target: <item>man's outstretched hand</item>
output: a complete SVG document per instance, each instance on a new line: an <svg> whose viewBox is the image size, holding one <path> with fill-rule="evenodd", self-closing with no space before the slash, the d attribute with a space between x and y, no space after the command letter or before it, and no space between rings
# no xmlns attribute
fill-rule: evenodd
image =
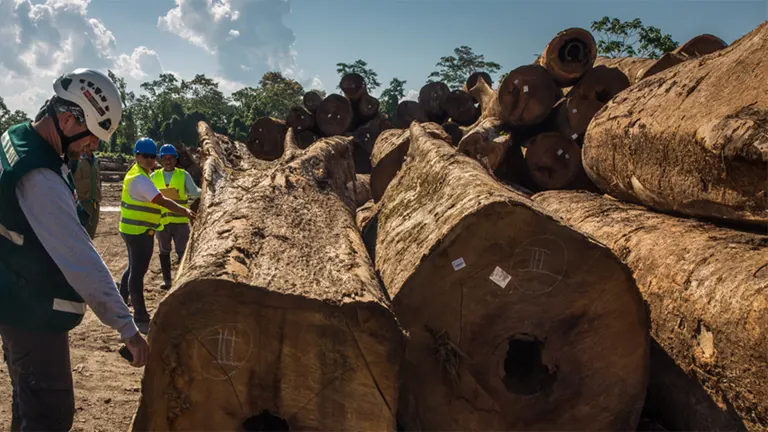
<svg viewBox="0 0 768 432"><path fill-rule="evenodd" d="M124 342L130 351L133 357L132 366L137 367L141 367L145 366L149 358L149 345L139 331L137 333Z"/></svg>

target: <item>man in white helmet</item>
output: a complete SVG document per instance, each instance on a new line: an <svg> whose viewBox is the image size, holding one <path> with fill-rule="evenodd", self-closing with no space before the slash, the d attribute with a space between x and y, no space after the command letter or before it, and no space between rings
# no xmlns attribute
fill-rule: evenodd
<svg viewBox="0 0 768 432"><path fill-rule="evenodd" d="M116 330L133 355L133 366L140 367L147 363L149 348L115 286L111 274L93 245L84 227L88 215L78 207L72 178L66 166L69 151L78 153L91 146L95 147L100 139L108 142L121 120L122 104L118 90L108 77L94 70L78 69L54 81L55 95L48 101L34 121L15 125L2 133L0 149L0 335L13 389L11 430L70 430L74 415L74 399L67 332L80 323L88 304L102 322Z"/></svg>

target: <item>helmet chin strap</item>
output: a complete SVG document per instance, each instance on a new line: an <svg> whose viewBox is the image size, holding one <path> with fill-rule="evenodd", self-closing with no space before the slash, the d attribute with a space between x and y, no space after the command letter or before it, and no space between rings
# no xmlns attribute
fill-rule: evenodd
<svg viewBox="0 0 768 432"><path fill-rule="evenodd" d="M90 131L86 129L86 130L73 136L66 136L63 132L60 126L56 111L50 103L47 109L48 116L52 118L56 130L59 136L61 143L64 158L63 160L66 165L69 161L69 153L68 151L70 144L87 137L91 135Z"/></svg>

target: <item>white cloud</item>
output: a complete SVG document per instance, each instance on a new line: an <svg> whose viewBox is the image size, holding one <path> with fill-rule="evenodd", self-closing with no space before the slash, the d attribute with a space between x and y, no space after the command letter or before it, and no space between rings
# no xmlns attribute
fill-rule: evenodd
<svg viewBox="0 0 768 432"><path fill-rule="evenodd" d="M176 6L158 19L158 27L163 30L175 34L210 54L216 55L219 65L219 74L226 79L253 84L257 82L266 71L278 70L300 82L304 73L297 68L296 53L292 48L295 38L294 33L284 24L283 19L290 11L290 4L288 0L175 0Z"/></svg>
<svg viewBox="0 0 768 432"><path fill-rule="evenodd" d="M419 90L409 89L406 95L398 101L401 102L407 100L416 101L418 100Z"/></svg>
<svg viewBox="0 0 768 432"><path fill-rule="evenodd" d="M157 53L145 47L136 48L131 55L117 53L116 40L113 34L100 20L88 17L89 0L47 0L33 4L31 0L0 0L0 71L2 76L0 92L11 109L22 109L31 115L37 112L44 101L52 95L52 82L56 76L79 67L88 67L103 71L112 68L129 79L140 79L157 74L162 71Z"/></svg>
<svg viewBox="0 0 768 432"><path fill-rule="evenodd" d="M320 90L325 90L325 89L324 85L319 77L320 76L314 76L312 79L310 86L311 89Z"/></svg>
<svg viewBox="0 0 768 432"><path fill-rule="evenodd" d="M115 72L119 75L132 78L137 81L144 80L150 77L155 78L163 71L158 54L154 51L144 46L141 46L134 49L131 55L122 54L115 60Z"/></svg>

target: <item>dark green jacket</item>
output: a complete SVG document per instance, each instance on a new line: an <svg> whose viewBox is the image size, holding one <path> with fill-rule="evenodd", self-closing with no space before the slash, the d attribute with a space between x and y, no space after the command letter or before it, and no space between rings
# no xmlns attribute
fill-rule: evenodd
<svg viewBox="0 0 768 432"><path fill-rule="evenodd" d="M53 170L67 184L75 199L74 187L71 175L64 176L62 169L62 158L32 127L28 122L11 127L0 139L0 323L37 331L62 332L72 329L81 322L85 309L85 302L69 284L63 274L38 239L27 220L19 204L16 193L17 184L23 176L34 169L43 168ZM78 213L83 224L85 213L78 204Z"/></svg>

